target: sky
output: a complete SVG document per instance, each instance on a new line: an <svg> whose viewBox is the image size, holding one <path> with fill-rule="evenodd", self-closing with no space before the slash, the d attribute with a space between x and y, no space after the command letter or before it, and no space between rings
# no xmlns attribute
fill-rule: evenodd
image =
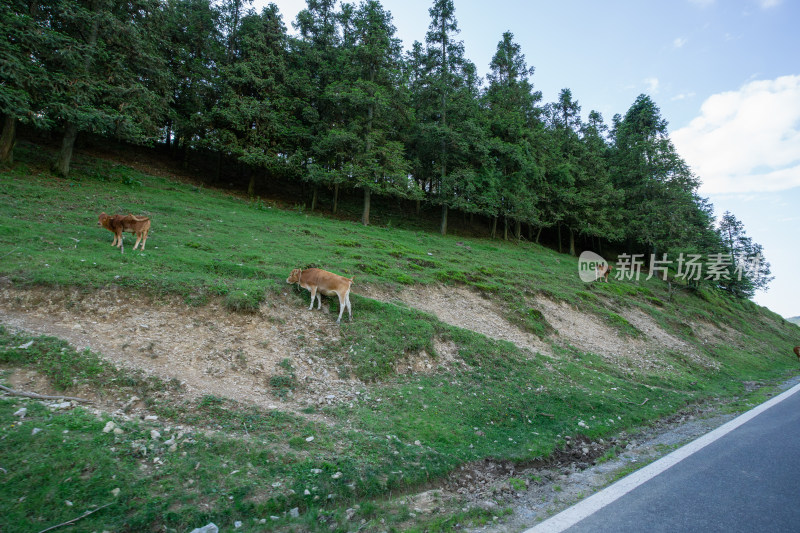
<svg viewBox="0 0 800 533"><path fill-rule="evenodd" d="M747 235L762 246L774 278L767 291L757 293L754 301L787 318L800 314L800 149L800 0L501 0L486 2L454 0L455 13L467 56L484 76L504 31L510 31L535 72L531 80L535 89L543 93L543 103L556 101L562 88L569 88L581 107L584 119L592 109L600 112L609 126L615 114L624 115L640 94L648 94L659 107L677 151L701 180L700 194L713 202L717 217L729 210L744 224ZM407 50L414 41L424 42L430 19L428 11L434 0L381 0L385 9L391 12L398 36ZM297 13L306 6L305 0L276 0L276 4L290 33ZM268 1L254 0L253 7L260 10Z"/></svg>

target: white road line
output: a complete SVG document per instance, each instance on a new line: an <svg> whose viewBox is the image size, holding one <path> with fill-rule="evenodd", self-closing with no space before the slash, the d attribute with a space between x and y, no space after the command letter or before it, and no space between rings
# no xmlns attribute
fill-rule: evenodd
<svg viewBox="0 0 800 533"><path fill-rule="evenodd" d="M800 383L792 388L732 420L716 429L643 468L629 475L606 488L556 515L525 531L522 533L559 533L570 527L626 494L632 490L747 422L774 405L782 401L800 390Z"/></svg>

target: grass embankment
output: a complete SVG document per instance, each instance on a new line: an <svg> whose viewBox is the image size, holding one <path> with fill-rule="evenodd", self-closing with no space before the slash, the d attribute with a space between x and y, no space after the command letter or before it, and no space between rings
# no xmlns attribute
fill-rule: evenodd
<svg viewBox="0 0 800 533"><path fill-rule="evenodd" d="M49 176L36 148L22 145L15 168L0 173L0 274L16 286L70 286L91 290L112 285L158 295L179 295L195 306L221 297L232 312L253 312L286 289L285 280L291 268L317 266L376 285L392 287L437 283L467 285L500 301L512 323L546 339L552 328L531 302L537 295L568 302L600 317L624 336L644 335L616 311L633 306L653 316L660 326L718 364L714 370L666 347L658 363L645 369L615 366L602 356L554 345L555 358L532 357L514 345L448 325L418 310L353 295L356 320L342 325L341 340L319 353L365 383L353 406L308 407L301 413L259 410L212 396L195 403L175 403L168 392L176 385L117 370L92 352L77 352L58 339L17 335L0 329L0 361L6 368L29 367L49 377L54 388L66 392L85 385L113 396L139 395L158 421L114 419L121 431L102 432L109 418L80 408L64 412L18 398L0 398L0 461L3 489L0 499L0 530L29 532L71 519L96 506L112 504L79 521L82 530L188 530L211 521L228 529L241 520L241 532L268 528L336 530L409 528L447 529L459 521L484 519L482 510L444 512L439 519L423 518L389 496L429 485L462 463L488 458L525 461L548 456L574 434L596 439L644 423L708 398L740 396L744 381L780 379L795 371L797 362L789 357L796 327L750 302L727 299L709 291L672 293L660 280L588 284L578 281L576 260L532 244L449 237L387 227L367 227L293 209L282 210L261 201L250 201L94 159L78 158L69 181ZM146 214L154 220L146 252L133 252L130 234L124 255L110 247L111 233L96 226L98 212ZM425 375L395 375L395 362L420 350L435 354L436 339L453 343L465 365L456 370ZM696 337L690 325L699 321L724 324L742 335L736 345L706 344ZM285 387L302 387L292 380L290 361L286 363ZM29 410L22 420L12 414L24 404ZM333 422L314 422L320 412ZM308 297L296 294L298 307Z"/></svg>

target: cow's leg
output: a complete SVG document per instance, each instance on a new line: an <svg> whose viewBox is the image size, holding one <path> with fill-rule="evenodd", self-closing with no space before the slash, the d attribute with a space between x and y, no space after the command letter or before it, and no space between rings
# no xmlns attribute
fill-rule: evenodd
<svg viewBox="0 0 800 533"><path fill-rule="evenodd" d="M148 230L145 230L143 237L141 248L142 251L144 251L148 233Z"/></svg>
<svg viewBox="0 0 800 533"><path fill-rule="evenodd" d="M338 318L337 319L337 324L339 324L344 310L346 306L346 295L343 297L341 293L338 293L339 299L339 305L340 309Z"/></svg>
<svg viewBox="0 0 800 533"><path fill-rule="evenodd" d="M309 309L309 310L313 310L313 306L315 301L315 297L317 296L317 288L315 287L310 288L311 294L311 303Z"/></svg>
<svg viewBox="0 0 800 533"><path fill-rule="evenodd" d="M141 239L141 234L136 234L137 238L133 249L136 250L140 243Z"/></svg>
<svg viewBox="0 0 800 533"><path fill-rule="evenodd" d="M352 308L349 296L350 292L349 293L349 289L345 296L346 300L346 306L348 311L349 319L351 322L352 320Z"/></svg>

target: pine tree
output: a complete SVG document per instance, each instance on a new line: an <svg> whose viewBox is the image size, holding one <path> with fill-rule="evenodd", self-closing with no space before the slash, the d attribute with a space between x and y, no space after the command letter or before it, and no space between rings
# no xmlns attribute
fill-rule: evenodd
<svg viewBox="0 0 800 533"><path fill-rule="evenodd" d="M219 96L217 90L220 86L219 67L225 63L225 45L221 31L220 12L211 5L211 0L169 0L165 6L166 16L164 31L167 44L167 64L170 75L170 109L164 129L165 145L174 149L182 147L186 157L193 138L196 145L204 139L209 128L207 111L213 108Z"/></svg>
<svg viewBox="0 0 800 533"><path fill-rule="evenodd" d="M490 72L487 76L489 83L484 96L490 141L489 155L495 165L499 188L499 211L493 214L504 218L504 237L508 238L509 220L515 224L514 233L517 238L521 238L521 225L524 222L535 226L541 224L537 204L543 172L537 160L538 150L536 136L541 134L540 111L535 104L541 100L541 92L534 92L530 79L535 69L528 67L519 45L513 41L513 34L505 31L490 64Z"/></svg>
<svg viewBox="0 0 800 533"><path fill-rule="evenodd" d="M0 54L3 80L0 84L0 116L2 116L2 131L0 135L0 164L13 164L13 150L15 145L17 123L22 122L46 128L51 123L39 112L43 101L49 92L50 76L43 62L42 52L58 46L59 36L47 22L53 8L48 4L43 6L36 0L27 2L16 0L0 3L0 30L5 37L0 43Z"/></svg>
<svg viewBox="0 0 800 533"><path fill-rule="evenodd" d="M161 13L157 0L137 0L121 3L110 0L82 0L73 2L60 2L49 11L47 23L57 35L61 45L43 53L42 62L49 73L50 95L41 105L41 111L53 122L62 125L64 132L61 148L52 169L55 173L64 176L68 174L74 144L80 130L134 142L146 142L159 136L167 106L168 73L163 55L163 45L160 41Z"/></svg>
<svg viewBox="0 0 800 533"><path fill-rule="evenodd" d="M769 284L774 278L771 274L770 264L766 261L763 255L763 247L746 235L744 224L731 213L726 211L720 220L717 229L721 244L722 254L717 257L724 261L730 262L725 275L715 282L721 288L740 298L751 298L757 290L766 290Z"/></svg>
<svg viewBox="0 0 800 533"><path fill-rule="evenodd" d="M219 101L211 113L213 118L213 129L210 133L210 140L217 149L234 158L251 169L251 177L247 194L254 195L258 175L280 175L291 171L290 148L287 144L285 127L289 116L284 82L286 74L287 50L287 34L276 6L270 3L260 14L248 13L238 20L236 40L227 55L232 60L221 70L222 88Z"/></svg>
<svg viewBox="0 0 800 533"><path fill-rule="evenodd" d="M430 198L442 208L440 233L447 234L448 210L469 204L468 196L471 185L466 180L472 179L476 172L473 150L481 150L480 109L478 103L480 81L474 65L465 58L463 42L455 39L459 31L452 0L435 0L429 11L431 19L424 50L420 44L415 43L409 58L409 70L416 121L410 144L415 180L422 183Z"/></svg>
<svg viewBox="0 0 800 533"><path fill-rule="evenodd" d="M677 153L668 135L666 122L660 115L660 110L648 96L640 95L623 118L615 117L615 126L612 132L613 142L611 169L615 187L624 191L625 236L630 247L636 245L645 247L643 251L658 255L659 251L667 252L669 248L683 243L695 230L689 223L692 219L691 214L698 209L696 191L700 182Z"/></svg>

